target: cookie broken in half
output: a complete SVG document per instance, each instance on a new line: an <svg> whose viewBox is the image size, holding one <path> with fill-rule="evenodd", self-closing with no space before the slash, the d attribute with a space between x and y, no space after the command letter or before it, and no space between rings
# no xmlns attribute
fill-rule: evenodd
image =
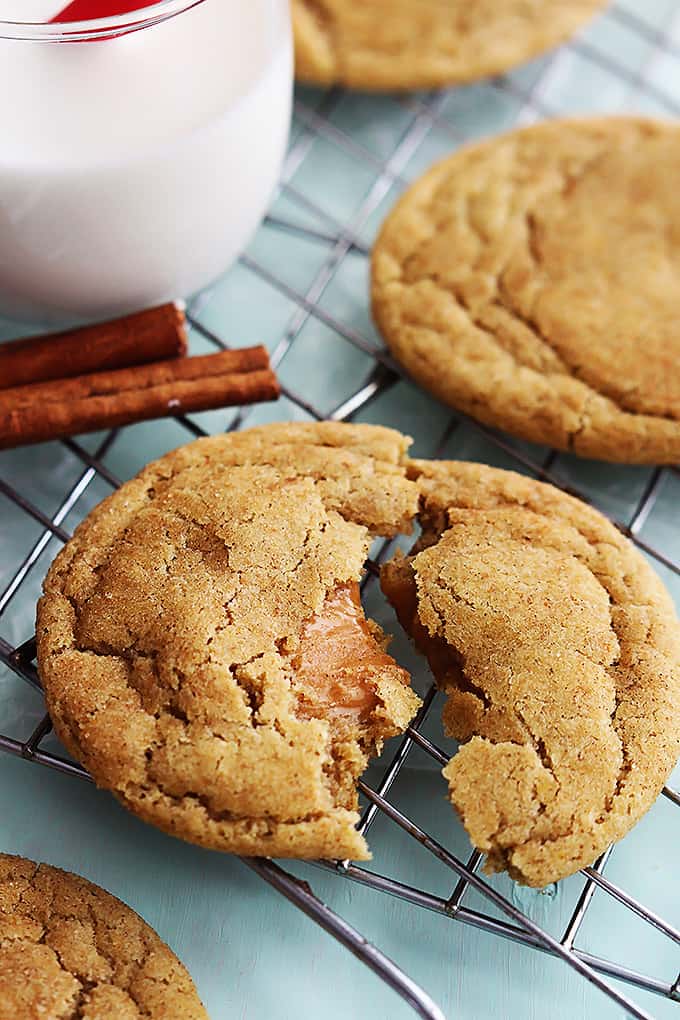
<svg viewBox="0 0 680 1020"><path fill-rule="evenodd" d="M463 744L444 770L451 799L474 845L486 854L489 871L507 870L515 880L540 888L592 863L599 854L631 828L656 799L680 752L680 643L673 605L661 582L632 544L597 511L549 486L515 474L474 464L414 461L408 473L420 487L422 535L410 556L398 556L382 568L382 586L405 628L428 659L437 682L448 697L443 716L447 733Z"/></svg>
<svg viewBox="0 0 680 1020"><path fill-rule="evenodd" d="M367 858L367 846L358 831L356 780L386 738L404 731L419 705L406 672L386 653L384 635L364 615L357 588L372 536L409 531L417 507L418 487L405 477L406 438L386 428L322 423L315 425L277 425L196 441L154 462L93 511L56 559L46 579L37 622L39 669L55 730L70 752L131 811L168 832L204 846L249 855L312 858Z"/></svg>

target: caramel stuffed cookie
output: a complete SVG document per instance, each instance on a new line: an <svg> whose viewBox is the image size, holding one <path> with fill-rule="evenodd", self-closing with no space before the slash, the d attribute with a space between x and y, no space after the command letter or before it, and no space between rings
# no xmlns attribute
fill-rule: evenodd
<svg viewBox="0 0 680 1020"><path fill-rule="evenodd" d="M445 771L451 799L474 844L487 854L489 865L531 885L544 885L589 864L610 842L623 836L655 800L678 755L680 690L677 626L670 598L644 558L600 514L548 485L479 465L408 460L408 439L383 427L328 424L278 425L197 441L160 459L96 508L57 557L46 579L37 625L39 668L55 730L72 754L131 811L168 832L211 848L248 855L364 859L369 851L357 830L357 780L384 740L405 730L420 704L406 673L387 653L384 634L363 615L358 586L372 537L408 533L417 520L422 532L410 556L399 556L383 567L382 587L447 695L444 728L463 744Z"/></svg>

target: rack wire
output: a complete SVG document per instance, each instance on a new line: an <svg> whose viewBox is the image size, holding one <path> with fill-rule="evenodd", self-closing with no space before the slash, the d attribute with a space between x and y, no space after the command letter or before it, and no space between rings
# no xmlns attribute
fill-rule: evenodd
<svg viewBox="0 0 680 1020"><path fill-rule="evenodd" d="M325 257L307 290L296 288L249 253L241 258L240 265L296 307L273 349L273 365L282 367L307 323L316 321L371 358L372 364L349 395L328 412L286 386L283 393L294 410L315 420L350 421L400 380L400 369L376 341L330 310L322 298L347 258L365 259L370 249L362 232L390 191L407 185L404 170L434 126L449 137L453 148L468 137L443 111L450 93L442 92L399 98L406 120L399 140L385 160L340 128L333 117L345 93L335 88L296 100L298 130L284 166L279 192L301 216L269 214L268 229L305 239L325 249ZM605 871L615 849L610 847L593 866L582 870L583 887L561 936L551 935L479 873L483 858L476 850L463 860L399 810L390 795L411 753L417 748L441 767L449 756L428 737L423 729L436 697L434 684L425 693L423 707L374 784L359 783L365 806L358 829L365 835L379 816L390 821L438 860L450 877L452 891L447 898L347 861L317 863L327 872L450 919L562 960L634 1017L644 1020L652 1015L611 979L680 1004L680 973L658 978L578 948L578 939L597 890L615 901L676 945L680 943L680 931L607 877ZM578 58L607 76L622 92L621 107L636 98L660 113L680 115L680 44L673 38L675 16L668 16L662 29L625 6L612 6L604 15L614 28L631 34L647 48L647 57L633 67L580 36L543 61L529 86L515 75L494 80L487 87L514 103L514 123L519 124L560 112L549 101L550 86L566 58ZM403 970L316 896L310 885L271 860L243 860L249 867L353 953L409 1003L417 1014L430 1020L443 1020L443 1011ZM6 612L26 582L51 540L68 541L64 521L97 479L114 488L120 483L103 460L120 435L118 429L103 437L93 454L76 439L62 444L82 466L75 482L67 487L57 511L49 515L0 473L0 491L17 515L29 515L41 530L0 596L0 617ZM344 223L296 186L294 179L315 141L321 137L369 171L373 178L355 214ZM450 415L434 454L449 448L462 425L482 435L519 468L587 500L586 494L566 484L555 467L558 455L552 450L538 457L499 434L458 414ZM673 556L643 540L641 534L668 474L680 475L677 467L658 467L651 472L631 516L614 522L642 551L680 578L680 564ZM23 739L0 733L0 750L87 781L88 774L77 764L44 745L52 730L48 715ZM16 645L0 637L0 660L33 687L41 689L35 666L35 639ZM195 333L217 348L226 348L225 339L201 320L201 297L188 306L188 319ZM658 83L654 73L658 61L676 61L676 89ZM364 587L374 585L379 561L390 546L387 542L368 566ZM192 417L176 419L192 438L206 433ZM229 429L246 426L253 409L243 408L235 414ZM464 902L472 890L481 895L488 909L474 909ZM680 794L667 786L662 795L680 809Z"/></svg>

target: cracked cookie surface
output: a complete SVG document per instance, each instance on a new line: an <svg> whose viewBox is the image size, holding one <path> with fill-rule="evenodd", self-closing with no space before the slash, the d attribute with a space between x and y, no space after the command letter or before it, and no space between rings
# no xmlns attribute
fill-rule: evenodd
<svg viewBox="0 0 680 1020"><path fill-rule="evenodd" d="M389 215L373 250L372 291L374 317L393 353L415 379L442 400L480 420L536 442L611 461L668 463L680 459L680 198L673 172L680 155L680 130L676 125L643 119L599 118L590 120L546 122L460 151L431 169L409 189Z"/></svg>
<svg viewBox="0 0 680 1020"><path fill-rule="evenodd" d="M382 632L364 619L357 588L371 537L409 531L417 505L417 486L405 477L403 462L408 440L388 428L327 424L276 425L196 441L154 462L93 511L55 560L46 579L37 620L38 664L56 734L99 783L143 819L189 841L232 852L265 856L366 858L368 849L356 830L356 780L384 739L404 730L419 704L406 673L385 653Z"/></svg>
<svg viewBox="0 0 680 1020"><path fill-rule="evenodd" d="M656 799L680 752L680 640L673 604L659 579L631 543L597 511L547 485L507 472L474 464L414 461L408 472L421 487L423 533L409 557L399 556L383 567L382 584L403 625L429 659L433 674L448 697L443 718L447 733L463 743L444 771L452 800L475 846L487 854L490 870L507 870L518 881L540 888L592 863L608 845L624 836Z"/></svg>
<svg viewBox="0 0 680 1020"><path fill-rule="evenodd" d="M0 1020L134 1020L208 1020L188 972L153 930L126 905L102 889L73 874L15 856L0 854Z"/></svg>
<svg viewBox="0 0 680 1020"><path fill-rule="evenodd" d="M564 41L606 4L604 0L429 0L363 0L291 0L296 54L296 76L301 80L319 84L339 83L366 90L417 89L470 81L500 73Z"/></svg>

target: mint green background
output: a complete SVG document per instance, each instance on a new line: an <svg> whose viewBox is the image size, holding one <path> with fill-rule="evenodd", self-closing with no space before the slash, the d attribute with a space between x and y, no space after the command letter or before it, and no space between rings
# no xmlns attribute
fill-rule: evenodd
<svg viewBox="0 0 680 1020"><path fill-rule="evenodd" d="M107 794L43 768L0 756L0 848L67 867L96 881L132 905L161 933L191 970L213 1020L306 1020L310 1018L408 1018L412 1012L357 962L235 860L173 841L126 814ZM232 345L265 342L273 351L291 325L303 325L280 369L284 384L328 414L366 381L372 360L314 316L300 318L293 294L318 297L321 309L377 344L367 308L367 260L352 250L337 264L329 264L334 245L287 233L265 223L252 242L247 257L290 287L288 295L268 284L244 261L191 305L196 317ZM330 904L396 960L440 1002L449 1018L554 1018L560 1020L620 1017L621 1011L555 961L303 866L294 866ZM290 185L274 200L273 215L333 235L341 222L368 245L399 188L372 193L377 176L412 123L422 97L334 96L301 88L294 130ZM398 172L407 181L462 140L500 131L531 117L521 99L529 88L545 113L633 110L664 114L667 108L601 67L578 47L564 47L553 62L542 59L512 74L508 81L452 90L441 101L436 122L423 122L418 144ZM663 798L616 850L606 874L673 922L680 922L679 815ZM577 945L668 981L676 977L680 962L668 941L598 892ZM0 454L0 478L12 481L44 512L51 515L84 468L61 444L48 445ZM606 13L583 34L586 43L680 101L680 62L674 54L655 54L652 42ZM653 469L612 467L559 455L552 472L624 522L631 516ZM467 840L444 801L442 780L418 751L394 791L395 802L455 851L467 854ZM394 425L413 434L417 453L432 454L450 413L403 380L369 406L359 419ZM370 833L376 869L443 896L451 892L455 878L382 818ZM143 424L124 431L104 460L119 477L130 477L146 461L187 440L187 432L175 422ZM577 876L541 893L520 889L503 877L493 879L498 888L555 934L564 926L583 883ZM43 712L40 697L0 666L0 731L25 740ZM41 527L0 495L0 589L8 583ZM658 500L641 538L679 558L680 475L667 470ZM30 637L40 581L59 545L53 540L0 621L0 635L15 645ZM468 423L454 433L444 454L514 468L513 461ZM643 18L651 30L668 29L680 45L679 5L669 0L628 1L618 6ZM68 530L110 489L97 477L64 522ZM254 409L250 423L304 416L284 398L278 404ZM680 1020L680 1006L634 991L632 995L660 1018ZM230 423L233 411L194 416L202 426L215 433ZM401 638L392 647L425 685L426 677ZM336 142L335 129L359 143L365 155L352 157ZM331 131L309 132L310 114L327 112ZM394 622L373 591L368 606L391 630ZM24 334L37 326L0 324L0 338ZM540 461L546 452L509 439L510 445ZM660 570L678 600L678 578ZM470 893L465 905L486 909L478 896ZM208 350L205 341L193 334L193 351ZM435 708L431 733L442 742ZM299 194L314 202L317 211L302 206ZM83 443L92 451L101 437L88 437ZM318 285L326 268L331 270L328 286Z"/></svg>

